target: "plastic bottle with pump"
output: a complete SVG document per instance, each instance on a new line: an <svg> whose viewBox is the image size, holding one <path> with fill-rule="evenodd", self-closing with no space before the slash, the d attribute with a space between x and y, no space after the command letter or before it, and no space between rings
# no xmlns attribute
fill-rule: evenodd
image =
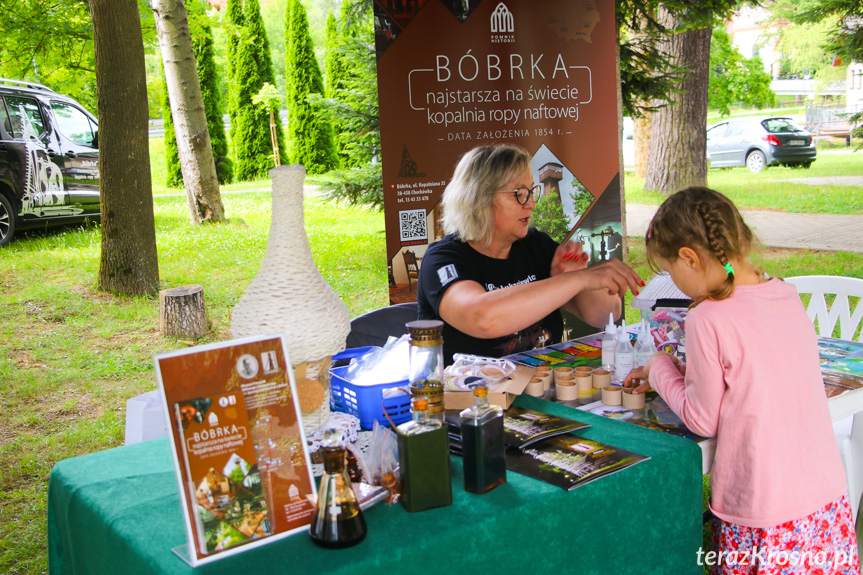
<svg viewBox="0 0 863 575"><path fill-rule="evenodd" d="M634 358L635 352L629 340L629 336L626 330L625 319L618 331L617 338L617 343L614 349L614 373L617 378L625 378L634 366Z"/></svg>
<svg viewBox="0 0 863 575"><path fill-rule="evenodd" d="M609 322L605 329L605 332L602 339L602 359L601 357L602 366L608 367L610 372L614 368L615 364L614 356L616 343L617 329L614 323L613 314L609 312Z"/></svg>
<svg viewBox="0 0 863 575"><path fill-rule="evenodd" d="M657 353L657 349L655 345L653 337L651 333L649 324L646 320L642 320L641 331L636 343L635 354L635 367L639 367L644 366L653 355Z"/></svg>

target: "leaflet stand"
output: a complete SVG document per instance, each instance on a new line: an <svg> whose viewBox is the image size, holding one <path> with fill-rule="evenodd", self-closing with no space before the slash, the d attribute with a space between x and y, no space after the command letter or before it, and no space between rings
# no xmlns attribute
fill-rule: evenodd
<svg viewBox="0 0 863 575"><path fill-rule="evenodd" d="M172 552L193 568L309 529L317 495L288 351L281 335L268 335L217 343L154 355L154 361L171 443L188 543L173 548Z"/></svg>

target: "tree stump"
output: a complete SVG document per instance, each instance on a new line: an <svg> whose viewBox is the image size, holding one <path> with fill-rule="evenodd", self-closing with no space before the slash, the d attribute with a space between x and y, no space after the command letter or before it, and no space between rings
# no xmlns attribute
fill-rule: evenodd
<svg viewBox="0 0 863 575"><path fill-rule="evenodd" d="M160 333L164 336L169 336L179 338L198 338L207 334L209 330L202 285L188 285L165 290L159 291L160 315Z"/></svg>

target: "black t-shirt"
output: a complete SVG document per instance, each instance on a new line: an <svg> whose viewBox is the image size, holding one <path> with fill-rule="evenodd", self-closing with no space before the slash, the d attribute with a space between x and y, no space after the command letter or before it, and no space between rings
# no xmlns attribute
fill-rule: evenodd
<svg viewBox="0 0 863 575"><path fill-rule="evenodd" d="M551 262L558 244L546 234L531 228L526 236L513 244L507 259L496 259L481 254L452 234L430 245L423 258L418 282L417 299L419 310L418 319L442 319L437 312L444 293L453 283L463 280L473 280L483 286L486 291L539 281L550 277ZM451 363L453 353L465 353L491 357L499 357L540 347L560 341L563 329L560 311L556 310L540 321L511 335L489 339L475 338L458 330L444 322L443 334L445 361ZM513 309L512 314L519 314L521 310Z"/></svg>

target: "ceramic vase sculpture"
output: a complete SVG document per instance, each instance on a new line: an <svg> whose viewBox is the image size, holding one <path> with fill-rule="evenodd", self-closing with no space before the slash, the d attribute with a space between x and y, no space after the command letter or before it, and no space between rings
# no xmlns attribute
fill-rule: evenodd
<svg viewBox="0 0 863 575"><path fill-rule="evenodd" d="M343 350L350 326L349 311L319 272L313 260L304 227L303 186L306 173L302 165L276 167L269 172L272 182L272 216L269 239L260 270L233 311L231 323L232 335L236 338L265 334L284 334L296 382L304 428L308 433L326 422L329 416L328 397L328 373L331 356Z"/></svg>

